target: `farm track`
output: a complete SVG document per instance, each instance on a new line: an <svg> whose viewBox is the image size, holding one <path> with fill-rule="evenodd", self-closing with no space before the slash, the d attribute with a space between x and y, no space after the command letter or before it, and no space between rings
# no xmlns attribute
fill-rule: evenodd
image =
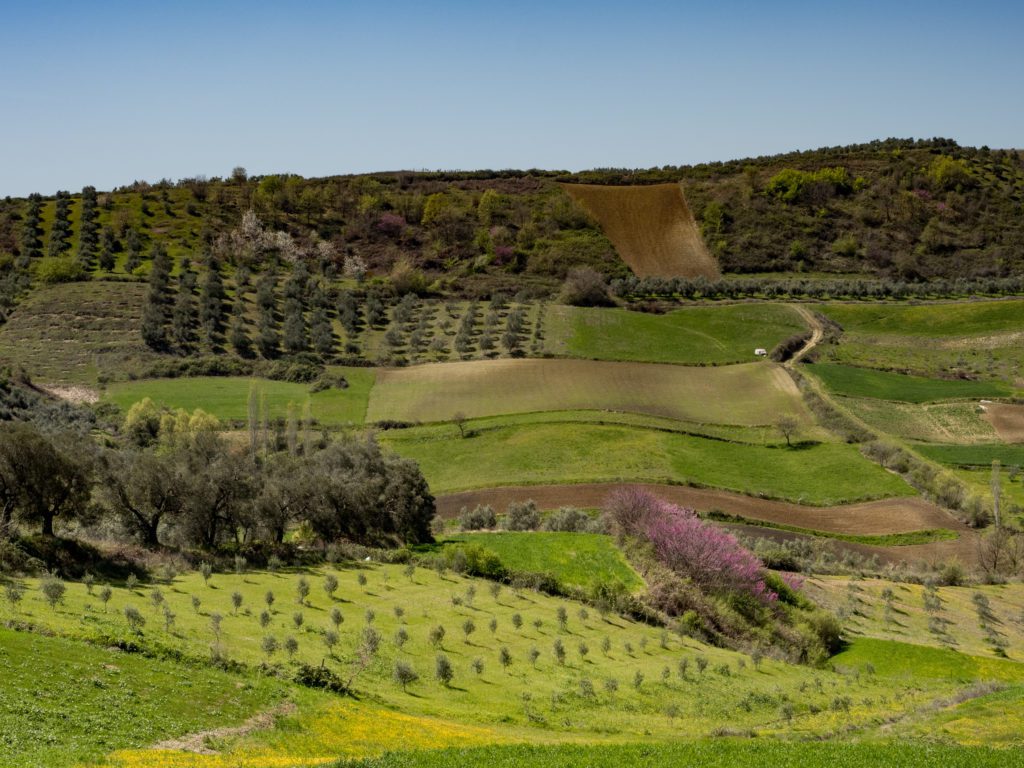
<svg viewBox="0 0 1024 768"><path fill-rule="evenodd" d="M800 304L793 304L792 307L808 325L812 332L812 336L799 351L796 352L784 365L790 368L802 359L814 349L821 341L824 335L824 330L821 323L815 314Z"/></svg>
<svg viewBox="0 0 1024 768"><path fill-rule="evenodd" d="M971 564L976 558L976 536L970 528L939 507L918 497L889 499L830 507L817 507L757 498L720 490L661 484L629 483L593 483L585 484L499 487L444 495L437 498L438 515L444 519L456 518L462 507L472 508L479 504L490 505L500 513L509 503L532 500L542 509L556 509L562 506L589 508L601 507L610 492L627 487L643 488L673 503L701 511L715 510L749 519L833 533L855 535L880 535L943 528L957 531L959 539L916 545L886 547L853 543L829 539L835 547L868 556L875 555L887 562L927 560L938 561L955 558ZM813 536L757 526L733 526L749 535L776 540L811 540Z"/></svg>

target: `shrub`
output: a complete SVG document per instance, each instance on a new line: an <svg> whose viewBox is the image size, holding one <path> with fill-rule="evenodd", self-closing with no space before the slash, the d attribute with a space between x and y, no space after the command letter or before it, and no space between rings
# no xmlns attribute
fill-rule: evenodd
<svg viewBox="0 0 1024 768"><path fill-rule="evenodd" d="M296 683L307 687L324 689L339 694L347 694L348 688L344 682L331 670L327 666L301 664L294 679Z"/></svg>
<svg viewBox="0 0 1024 768"><path fill-rule="evenodd" d="M496 528L497 524L497 516L493 509L490 505L478 505L471 511L463 508L460 514L459 519L460 528L465 531L488 529Z"/></svg>
<svg viewBox="0 0 1024 768"><path fill-rule="evenodd" d="M602 274L589 267L582 266L570 269L563 285L560 297L561 302L569 305L593 307L602 306L613 306L614 304L609 295L607 282Z"/></svg>
<svg viewBox="0 0 1024 768"><path fill-rule="evenodd" d="M530 500L525 502L513 502L508 505L505 521L505 528L510 531L522 531L535 530L540 527L541 518L535 503Z"/></svg>
<svg viewBox="0 0 1024 768"><path fill-rule="evenodd" d="M52 284L84 280L87 276L83 265L75 259L66 257L45 257L37 260L36 269L36 277L43 283Z"/></svg>

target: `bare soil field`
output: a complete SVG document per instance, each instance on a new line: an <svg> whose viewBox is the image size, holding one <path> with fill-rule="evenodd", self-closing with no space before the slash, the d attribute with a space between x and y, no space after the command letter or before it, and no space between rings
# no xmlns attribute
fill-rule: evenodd
<svg viewBox="0 0 1024 768"><path fill-rule="evenodd" d="M1000 439L1009 443L1015 443L1024 442L1024 406L1001 403L984 403L985 417L992 425Z"/></svg>
<svg viewBox="0 0 1024 768"><path fill-rule="evenodd" d="M643 488L673 503L703 511L715 510L756 520L842 534L877 535L943 528L963 532L971 530L945 511L918 497L898 498L829 507L817 507L757 498L720 490L661 484L636 484L594 483L590 484L505 487L469 491L441 496L437 499L438 514L443 518L456 517L463 506L471 508L478 504L489 504L501 513L511 502L531 499L542 509L555 509L562 506L596 508L601 506L610 492L627 485Z"/></svg>
<svg viewBox="0 0 1024 768"><path fill-rule="evenodd" d="M621 257L638 276L718 278L720 272L717 262L707 250L679 184L671 183L640 186L612 186L577 184L562 184L563 188L595 217Z"/></svg>

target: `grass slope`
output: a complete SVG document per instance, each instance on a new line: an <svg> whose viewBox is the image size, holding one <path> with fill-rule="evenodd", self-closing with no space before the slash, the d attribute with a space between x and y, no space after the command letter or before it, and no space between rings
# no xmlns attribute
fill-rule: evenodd
<svg viewBox="0 0 1024 768"><path fill-rule="evenodd" d="M937 587L938 609L929 611L925 603L925 589L922 585L897 583L876 579L853 580L843 577L816 577L807 581L804 589L813 600L844 617L847 637L857 639L854 645L859 646L863 637L957 651L1000 665L1010 663L998 656L992 638L1001 638L1007 658L1017 662L1024 661L1024 586L1017 584L958 587ZM988 623L995 633L991 634L982 627L975 595L982 595L988 602L991 613ZM883 594L887 588L892 592L891 610L886 612ZM1014 665L1014 669L1024 669L1024 665ZM945 658L960 658L959 653Z"/></svg>
<svg viewBox="0 0 1024 768"><path fill-rule="evenodd" d="M313 418L320 424L332 426L351 423L360 424L364 421L367 403L374 380L374 370L366 368L335 368L331 371L344 376L350 385L347 389L333 388L311 394L308 384L293 383L246 377L203 377L141 380L113 383L107 387L105 398L126 410L134 403L148 397L159 405L190 410L200 408L225 421L244 422L247 418L249 397L253 386L262 397L271 418L286 417L289 405L293 406L296 417L301 418L304 404L309 401Z"/></svg>
<svg viewBox="0 0 1024 768"><path fill-rule="evenodd" d="M759 347L770 349L786 338L807 328L801 318L792 308L779 304L742 304L736 305L685 308L659 315L624 310L550 306L546 321L546 349L554 355L594 359L691 364L720 364L746 362L756 359L753 351Z"/></svg>
<svg viewBox="0 0 1024 768"><path fill-rule="evenodd" d="M605 236L612 242L620 256L638 276L683 277L703 276L713 280L719 276L718 265L705 246L679 184L663 184L639 186L608 186L584 184L562 184L563 189L597 219Z"/></svg>
<svg viewBox="0 0 1024 768"><path fill-rule="evenodd" d="M535 424L498 426L461 440L449 428L420 428L382 433L381 441L402 455L418 461L435 494L505 484L512 478L520 485L631 480L701 484L746 493L822 505L874 498L913 495L913 490L900 479L864 458L854 446L843 444L821 444L798 449L772 448L699 438L688 435L614 425Z"/></svg>
<svg viewBox="0 0 1024 768"><path fill-rule="evenodd" d="M1013 392L1009 387L999 382L984 381L941 380L828 363L820 363L804 367L816 375L836 394L858 397L866 397L914 403L922 403L939 400L1006 396Z"/></svg>
<svg viewBox="0 0 1024 768"><path fill-rule="evenodd" d="M300 710L273 729L215 743L221 754L156 753L134 749L116 752L107 763L122 768L153 764L194 768L317 765L338 757L377 754L398 744L408 749L502 742L621 742L705 737L722 726L770 735L823 736L904 717L956 692L961 684L938 676L907 680L900 673L888 678L882 660L869 648L857 662L876 665L877 674L855 674L788 665L768 658L758 668L741 654L712 647L615 616L601 617L571 601L507 589L493 595L482 581L417 569L410 577L398 565L352 564L312 572L215 574L208 586L194 572L160 585L160 596L177 618L168 629L153 597L158 587L115 588L107 609L75 582L55 610L45 605L35 580L25 581L29 591L19 606L0 605L0 619L101 643L128 641L152 653L175 652L199 660L209 659L209 645L216 642L230 659L250 667L268 658L279 673L289 677L298 661L325 666L347 677L368 622L379 632L382 641L376 658L356 679L357 700L305 695L295 697ZM396 658L410 663L422 677L405 692L390 678ZM431 680L435 656L440 651L451 660L456 674L450 688ZM270 657L260 648L265 637L298 639L294 662L281 651ZM342 611L338 645L330 652L324 642L331 609ZM128 629L122 612L130 604L147 619L140 634ZM4 688L21 700L35 687L31 677ZM428 631L439 624L448 630L439 649L428 643ZM35 715L31 708L17 710L15 728L28 729ZM295 595L301 577L312 587L306 605L298 605ZM333 598L321 587L328 572L340 582ZM565 664L558 663L552 651L556 639L567 649ZM497 655L506 647L513 663L503 669ZM557 608L567 609L567 627L558 628ZM409 638L400 648L392 639L401 627ZM211 627L214 612L221 616L219 637ZM468 619L476 629L467 638L461 629ZM469 668L474 658L483 660L482 673ZM541 652L535 664L528 659L531 647ZM270 609L264 598L269 590L277 597ZM259 613L268 610L268 626L260 626ZM522 628L514 628L513 614L522 615ZM242 600L237 612L231 601L236 592ZM303 614L302 627L295 626L293 614ZM1004 678L1003 666L991 667Z"/></svg>
<svg viewBox="0 0 1024 768"><path fill-rule="evenodd" d="M67 640L0 628L0 764L22 768L73 766L92 762L113 749L144 746L158 740L220 725L236 723L283 700L287 687L266 677L232 675L204 666L189 667Z"/></svg>
<svg viewBox="0 0 1024 768"><path fill-rule="evenodd" d="M554 532L483 532L449 535L441 542L465 542L478 544L496 553L506 567L514 570L550 574L563 584L588 588L602 582L614 581L624 585L632 592L643 588L643 582L608 536L598 534Z"/></svg>
<svg viewBox="0 0 1024 768"><path fill-rule="evenodd" d="M688 421L749 426L772 424L781 413L792 414L806 426L812 421L791 378L779 367L766 363L703 368L635 363L619 363L584 360L539 360L511 359L442 364L380 370L370 398L367 420L443 421L460 412L471 418L512 413L588 409L634 412Z"/></svg>

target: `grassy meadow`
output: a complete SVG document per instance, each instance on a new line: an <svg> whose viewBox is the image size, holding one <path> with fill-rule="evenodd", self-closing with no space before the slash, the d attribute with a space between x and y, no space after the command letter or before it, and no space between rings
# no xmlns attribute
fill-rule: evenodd
<svg viewBox="0 0 1024 768"><path fill-rule="evenodd" d="M863 397L914 403L924 403L939 400L1010 396L1013 390L1006 385L995 381L976 381L931 379L923 377L829 363L818 363L804 368L821 379L834 394L856 397Z"/></svg>
<svg viewBox="0 0 1024 768"><path fill-rule="evenodd" d="M755 348L762 347L770 350L782 340L806 329L805 323L792 308L779 304L740 304L721 306L684 308L661 315L617 309L597 309L550 305L546 317L546 351L556 356L578 357L591 359L670 363L693 365L716 365L753 361Z"/></svg>
<svg viewBox="0 0 1024 768"><path fill-rule="evenodd" d="M590 533L532 532L478 532L446 535L440 543L455 542L478 544L496 553L504 564L513 570L535 573L548 573L564 584L588 589L602 582L613 581L623 584L631 593L643 589L644 583L608 536Z"/></svg>
<svg viewBox="0 0 1024 768"><path fill-rule="evenodd" d="M789 449L729 442L677 433L610 424L561 423L497 424L462 440L452 426L415 428L381 433L380 441L400 454L417 461L435 494L497 485L594 482L624 480L696 484L816 505L830 505L858 500L913 495L913 491L905 482L864 458L854 446L832 442Z"/></svg>
<svg viewBox="0 0 1024 768"><path fill-rule="evenodd" d="M291 406L297 418L301 418L307 401L313 418L321 425L332 426L363 423L371 388L374 382L374 370L367 368L346 368L336 367L331 370L331 377L344 376L350 386L346 388L334 387L318 392L311 392L308 384L242 377L188 377L165 379L148 379L113 383L107 386L104 398L126 410L134 403L148 397L159 406L192 410L199 408L226 422L245 422L248 417L248 402L253 389L265 404L269 418L285 418Z"/></svg>
<svg viewBox="0 0 1024 768"><path fill-rule="evenodd" d="M268 676L231 674L206 665L183 667L177 663L30 632L16 632L0 627L0 721L3 725L0 741L0 764L21 767L91 764L113 749L141 748L165 738L243 721L248 717L279 705L289 694L289 686Z"/></svg>

